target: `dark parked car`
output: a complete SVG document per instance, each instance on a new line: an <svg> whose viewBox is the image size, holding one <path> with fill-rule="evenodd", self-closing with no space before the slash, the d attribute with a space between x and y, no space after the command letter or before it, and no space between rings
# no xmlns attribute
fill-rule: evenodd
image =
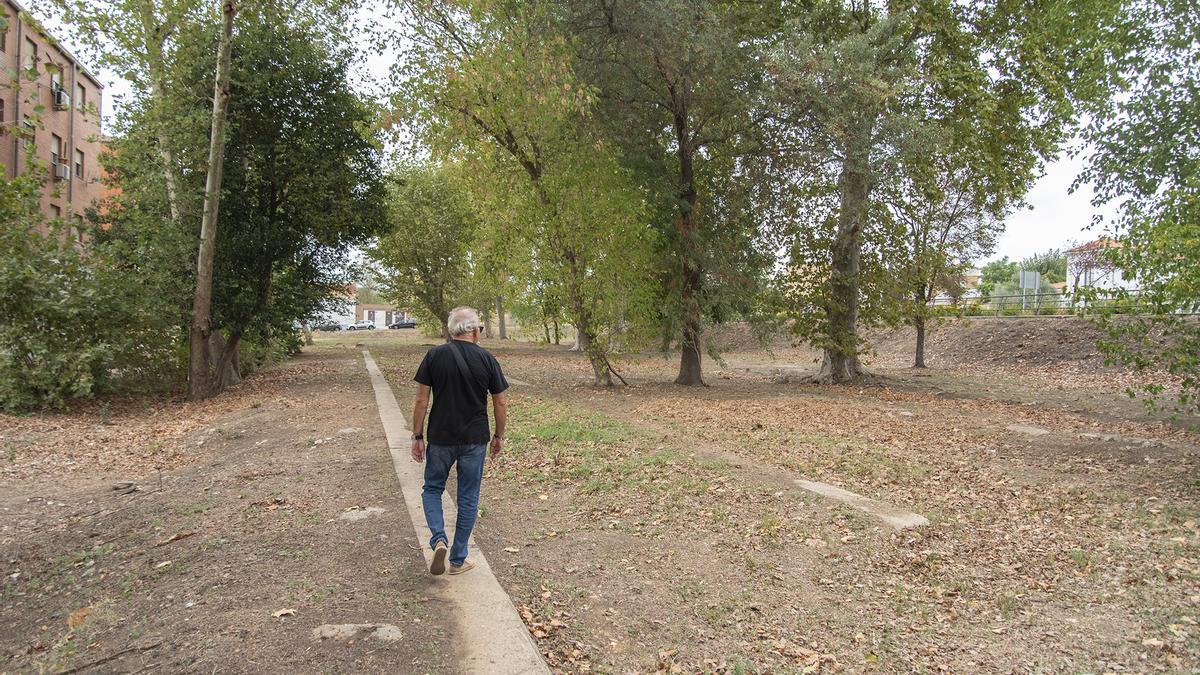
<svg viewBox="0 0 1200 675"><path fill-rule="evenodd" d="M336 322L325 322L314 326L314 330L321 331L339 331L343 330L342 326Z"/></svg>
<svg viewBox="0 0 1200 675"><path fill-rule="evenodd" d="M386 326L390 329L409 329L416 328L416 322L412 320L398 320Z"/></svg>

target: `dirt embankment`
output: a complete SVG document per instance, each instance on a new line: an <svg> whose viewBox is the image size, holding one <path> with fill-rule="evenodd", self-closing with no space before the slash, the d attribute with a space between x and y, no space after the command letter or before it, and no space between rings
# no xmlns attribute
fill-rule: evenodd
<svg viewBox="0 0 1200 675"><path fill-rule="evenodd" d="M999 366L1031 366L1040 367L1070 365L1076 372L1112 372L1120 368L1106 365L1096 343L1106 334L1084 317L973 317L930 322L927 333L926 352L928 361L942 367ZM818 353L786 333L773 335L764 342L757 337L749 324L737 323L712 329L708 336L709 344L724 352L748 352L766 348L776 351L810 351L814 359ZM917 337L912 327L905 327L867 330L864 336L873 353L869 360L876 365L901 367L911 365Z"/></svg>
<svg viewBox="0 0 1200 675"><path fill-rule="evenodd" d="M1095 372L1110 370L1096 344L1105 334L1088 320L1076 317L973 317L932 323L927 332L926 352L928 358L944 366L998 365L1003 366L1052 366L1069 364L1082 371ZM883 361L897 360L899 365L911 360L915 349L916 333L910 326L895 329L870 331L868 340L877 353L877 359Z"/></svg>

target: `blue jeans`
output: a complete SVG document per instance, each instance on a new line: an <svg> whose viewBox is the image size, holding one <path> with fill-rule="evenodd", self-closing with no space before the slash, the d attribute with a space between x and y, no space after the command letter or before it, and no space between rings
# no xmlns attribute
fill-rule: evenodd
<svg viewBox="0 0 1200 675"><path fill-rule="evenodd" d="M427 444L422 497L423 507L428 526L431 532L430 546L434 547L439 540L449 543L445 531L442 503L442 497L451 467L457 462L457 512L454 541L450 548L449 560L452 565L460 565L465 561L468 551L468 542L478 514L479 494L487 448L487 443L475 445L443 446Z"/></svg>

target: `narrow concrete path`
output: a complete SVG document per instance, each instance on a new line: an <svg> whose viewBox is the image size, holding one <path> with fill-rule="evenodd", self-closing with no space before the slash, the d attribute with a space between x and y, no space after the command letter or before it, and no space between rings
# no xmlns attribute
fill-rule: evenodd
<svg viewBox="0 0 1200 675"><path fill-rule="evenodd" d="M930 522L923 516L906 510L853 493L829 484L801 479L796 479L793 483L805 490L844 503L879 519L898 530L913 527L927 526Z"/></svg>
<svg viewBox="0 0 1200 675"><path fill-rule="evenodd" d="M483 552L471 541L468 557L477 566L472 571L457 577L442 576L435 579L443 585L450 604L446 611L458 622L462 669L467 672L494 674L549 674L550 671L509 598L497 581ZM368 350L362 351L375 393L380 418L384 428L395 471L412 521L417 542L429 563L432 553L427 544L427 528L422 507L423 465L413 462L409 456L410 436L406 421L391 389ZM448 503L443 506L448 536L453 537L454 505Z"/></svg>

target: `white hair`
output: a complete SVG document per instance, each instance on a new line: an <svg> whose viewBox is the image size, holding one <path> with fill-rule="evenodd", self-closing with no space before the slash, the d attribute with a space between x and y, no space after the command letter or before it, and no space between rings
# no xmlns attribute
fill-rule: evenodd
<svg viewBox="0 0 1200 675"><path fill-rule="evenodd" d="M453 337L464 335L480 327L480 320L476 310L466 306L463 306L452 309L448 317L447 326L449 334Z"/></svg>

